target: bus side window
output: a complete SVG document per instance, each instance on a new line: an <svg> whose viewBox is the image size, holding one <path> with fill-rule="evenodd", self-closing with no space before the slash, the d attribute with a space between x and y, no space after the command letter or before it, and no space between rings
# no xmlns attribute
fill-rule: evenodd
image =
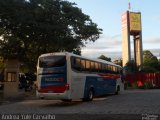
<svg viewBox="0 0 160 120"><path fill-rule="evenodd" d="M118 74L118 67L115 67L115 73Z"/></svg>
<svg viewBox="0 0 160 120"><path fill-rule="evenodd" d="M75 57L72 57L71 60L72 64L71 65L73 69L80 71L81 70L80 63L80 59Z"/></svg>
<svg viewBox="0 0 160 120"><path fill-rule="evenodd" d="M98 72L98 64L99 63L95 62L95 72Z"/></svg>
<svg viewBox="0 0 160 120"><path fill-rule="evenodd" d="M112 66L110 65L108 65L108 69L109 73L112 73Z"/></svg>
<svg viewBox="0 0 160 120"><path fill-rule="evenodd" d="M94 72L95 70L95 66L94 62L91 61L91 71Z"/></svg>
<svg viewBox="0 0 160 120"><path fill-rule="evenodd" d="M99 72L102 72L102 64L100 63L98 63L98 66Z"/></svg>
<svg viewBox="0 0 160 120"><path fill-rule="evenodd" d="M116 74L117 74L116 71L116 66L112 66L113 73Z"/></svg>
<svg viewBox="0 0 160 120"><path fill-rule="evenodd" d="M102 72L105 73L105 64L102 64Z"/></svg>
<svg viewBox="0 0 160 120"><path fill-rule="evenodd" d="M109 65L105 65L105 72L108 73L109 73L110 69L109 71Z"/></svg>
<svg viewBox="0 0 160 120"><path fill-rule="evenodd" d="M81 63L80 65L81 61L79 58L76 58L76 68L79 72L81 69Z"/></svg>
<svg viewBox="0 0 160 120"><path fill-rule="evenodd" d="M88 71L89 73L91 66L90 68L91 64L90 66L90 61L88 60L86 60L86 71Z"/></svg>
<svg viewBox="0 0 160 120"><path fill-rule="evenodd" d="M85 67L86 69L85 65L86 66L85 64L85 60L83 59L81 59L81 64L80 62L81 66L81 70L84 71L85 71Z"/></svg>
<svg viewBox="0 0 160 120"><path fill-rule="evenodd" d="M114 67L115 66L111 65L111 73L114 74Z"/></svg>

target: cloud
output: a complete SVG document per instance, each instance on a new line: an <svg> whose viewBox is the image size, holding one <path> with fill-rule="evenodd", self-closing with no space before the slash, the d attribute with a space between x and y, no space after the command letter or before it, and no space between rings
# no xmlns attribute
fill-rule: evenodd
<svg viewBox="0 0 160 120"><path fill-rule="evenodd" d="M122 42L121 44L121 38L120 34L117 34L113 36L109 36L109 35L107 36L103 35L99 38L101 39L99 39L93 43L94 42L88 42L90 43L86 44L86 47L83 47L82 50L82 55L85 56L93 58L96 58L103 54L104 55L112 58L116 58L114 57L117 56L121 57L121 49L120 51L122 44L121 46Z"/></svg>
<svg viewBox="0 0 160 120"><path fill-rule="evenodd" d="M160 49L149 49L155 56L160 57Z"/></svg>
<svg viewBox="0 0 160 120"><path fill-rule="evenodd" d="M120 35L108 36L104 36L104 35L99 38L101 39L98 39L98 40L94 42L89 42L89 43L85 45L87 46L83 48L85 49L86 48L90 49L88 48L92 49L90 48L98 49L102 49L113 48L121 45Z"/></svg>
<svg viewBox="0 0 160 120"><path fill-rule="evenodd" d="M144 40L143 42L149 44L160 44L160 38L156 37L158 38L149 38Z"/></svg>

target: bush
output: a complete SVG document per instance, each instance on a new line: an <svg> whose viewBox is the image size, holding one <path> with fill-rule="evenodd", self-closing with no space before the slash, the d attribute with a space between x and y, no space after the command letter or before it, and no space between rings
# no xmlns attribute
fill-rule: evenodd
<svg viewBox="0 0 160 120"><path fill-rule="evenodd" d="M145 83L144 86L145 89L152 89L153 87L154 86L150 83Z"/></svg>
<svg viewBox="0 0 160 120"><path fill-rule="evenodd" d="M141 89L153 89L154 88L152 84L150 83L144 83L144 85L139 87Z"/></svg>
<svg viewBox="0 0 160 120"><path fill-rule="evenodd" d="M138 87L137 81L136 83L135 81L132 85L132 88L137 89Z"/></svg>

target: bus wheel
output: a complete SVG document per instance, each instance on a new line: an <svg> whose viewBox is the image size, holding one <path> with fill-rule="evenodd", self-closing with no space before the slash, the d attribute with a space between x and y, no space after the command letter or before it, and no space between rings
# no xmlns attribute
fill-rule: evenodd
<svg viewBox="0 0 160 120"><path fill-rule="evenodd" d="M120 90L120 86L118 85L116 90L115 95L118 95Z"/></svg>
<svg viewBox="0 0 160 120"><path fill-rule="evenodd" d="M83 98L83 101L92 101L94 96L94 92L93 88L91 88L88 93L86 98Z"/></svg>
<svg viewBox="0 0 160 120"><path fill-rule="evenodd" d="M71 102L73 100L71 99L61 99L61 101L66 102Z"/></svg>

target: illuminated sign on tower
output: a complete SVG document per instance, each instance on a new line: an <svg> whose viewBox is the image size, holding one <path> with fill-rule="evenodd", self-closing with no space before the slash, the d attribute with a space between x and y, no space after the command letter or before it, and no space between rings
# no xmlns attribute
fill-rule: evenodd
<svg viewBox="0 0 160 120"><path fill-rule="evenodd" d="M141 14L139 13L129 12L129 19L130 29L130 33L140 32L141 30Z"/></svg>

